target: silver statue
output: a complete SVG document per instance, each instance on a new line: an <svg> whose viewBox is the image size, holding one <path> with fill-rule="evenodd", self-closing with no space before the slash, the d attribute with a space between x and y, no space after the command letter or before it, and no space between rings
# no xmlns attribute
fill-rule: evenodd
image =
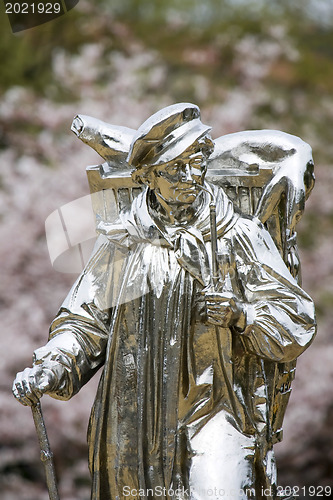
<svg viewBox="0 0 333 500"><path fill-rule="evenodd" d="M102 374L89 425L89 461L92 478L92 500L157 498L191 500L227 498L274 500L278 496L273 444L281 438L282 421L295 369L295 360L312 342L316 330L314 307L311 298L301 289L295 227L314 182L311 148L297 137L273 131L255 131L228 135L213 141L209 134L211 128L201 123L199 107L184 103L167 107L152 116L136 130L115 127L84 116L77 116L72 124L75 133L104 157L106 163L88 170L91 190L101 194L94 207L99 235L92 256L67 297L51 326L48 343L34 352L33 366L17 375L13 388L14 396L25 405L34 405L45 392L57 399L70 399L103 366Z"/></svg>

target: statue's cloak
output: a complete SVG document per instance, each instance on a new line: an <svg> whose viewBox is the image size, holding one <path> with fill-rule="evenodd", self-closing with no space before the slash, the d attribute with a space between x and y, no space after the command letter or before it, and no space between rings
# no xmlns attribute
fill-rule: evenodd
<svg viewBox="0 0 333 500"><path fill-rule="evenodd" d="M61 387L53 397L68 399L103 365L103 371L91 417L88 435L91 473L93 478L92 495L93 500L112 500L129 497L123 492L146 490L150 488L188 488L191 457L191 441L216 414L224 412L232 426L244 435L252 436L257 443L261 458L271 446L270 421L272 410L270 402L272 373L277 362L294 360L310 343L315 333L314 309L312 301L289 274L269 234L258 221L235 215L232 204L220 188L212 186L217 203L218 251L231 249L234 293L247 304L246 326L243 331L232 331L207 324L204 315L202 290L210 284L211 254L209 215L209 196L204 195L200 210L189 226L167 226L156 220L149 208L149 189L135 199L129 213L123 214L116 225L103 220L99 227L101 233L92 257L68 296L53 323L48 344L36 352L36 362L53 361L65 367Z"/></svg>

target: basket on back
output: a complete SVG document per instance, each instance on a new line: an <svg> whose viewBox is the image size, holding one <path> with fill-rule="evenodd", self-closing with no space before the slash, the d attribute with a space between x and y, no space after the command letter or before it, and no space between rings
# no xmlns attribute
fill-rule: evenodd
<svg viewBox="0 0 333 500"><path fill-rule="evenodd" d="M242 132L226 135L215 140L215 149L208 162L207 180L222 187L238 209L244 214L256 216L265 224L290 272L300 284L301 278L300 267L295 228L304 210L305 201L313 188L314 182L312 152L309 145L297 137L278 131L268 130ZM130 168L126 162L126 158L135 130L111 125L87 116L78 115L73 122L72 129L82 141L92 147L106 160L103 164L87 168L88 181L92 197L93 209L97 223L101 220L111 222L116 219L119 212L128 208L142 188L133 182ZM274 442L282 440L282 425L291 390L291 383L294 378L296 362L278 363L263 360L266 375L272 382L269 386L271 391L269 395L270 405L270 423Z"/></svg>

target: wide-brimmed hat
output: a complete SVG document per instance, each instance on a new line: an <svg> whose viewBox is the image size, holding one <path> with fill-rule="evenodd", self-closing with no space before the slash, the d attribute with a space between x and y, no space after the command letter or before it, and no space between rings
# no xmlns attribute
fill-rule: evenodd
<svg viewBox="0 0 333 500"><path fill-rule="evenodd" d="M200 109L196 105L188 103L179 103L164 108L153 115L140 126L134 137L128 154L127 161L130 165L136 168L145 165L153 166L162 164L173 160L179 156L197 140L206 135L212 128L203 124L200 119Z"/></svg>

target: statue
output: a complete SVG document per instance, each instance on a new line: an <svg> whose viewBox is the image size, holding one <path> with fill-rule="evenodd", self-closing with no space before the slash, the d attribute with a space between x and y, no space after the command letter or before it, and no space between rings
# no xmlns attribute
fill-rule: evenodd
<svg viewBox="0 0 333 500"><path fill-rule="evenodd" d="M103 369L89 425L89 463L92 476L92 500L156 498L204 500L210 498L279 499L273 445L281 436L281 426L297 358L312 342L316 328L313 302L300 287L299 262L296 245L295 225L304 209L304 203L314 184L311 148L298 138L276 131L252 131L211 139L210 128L201 122L199 108L193 104L183 103L167 107L153 115L135 131L79 116L73 121L73 129L81 139L91 145L108 161L88 171L92 191L99 191L98 182L106 183L115 178L131 183L132 189L127 206L116 200L120 209L116 217L108 217L107 193L101 192L104 206L95 207L98 237L92 256L74 285L51 326L48 343L34 352L33 367L17 375L13 387L14 396L24 405L34 405L44 393L59 399L70 399L103 365Z"/></svg>

